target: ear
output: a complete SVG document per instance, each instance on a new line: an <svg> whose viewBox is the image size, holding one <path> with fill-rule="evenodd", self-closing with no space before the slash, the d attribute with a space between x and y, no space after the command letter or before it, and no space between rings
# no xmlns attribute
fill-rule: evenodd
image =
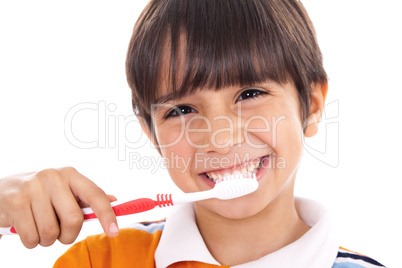
<svg viewBox="0 0 402 268"><path fill-rule="evenodd" d="M321 120L324 109L325 101L328 90L328 83L323 83L321 84L313 84L311 87L311 98L309 116L307 120L305 129L304 133L305 137L313 137L318 131L318 124Z"/></svg>
<svg viewBox="0 0 402 268"><path fill-rule="evenodd" d="M143 132L144 132L155 147L159 153L161 155L162 155L156 138L155 135L152 135L150 127L149 127L145 121L145 119L139 116L137 116L139 120Z"/></svg>

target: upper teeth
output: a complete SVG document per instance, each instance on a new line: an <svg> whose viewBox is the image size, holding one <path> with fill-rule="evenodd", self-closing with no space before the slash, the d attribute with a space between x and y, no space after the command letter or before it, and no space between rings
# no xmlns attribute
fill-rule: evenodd
<svg viewBox="0 0 402 268"><path fill-rule="evenodd" d="M232 172L233 173L225 172L224 172L222 176L222 172L207 172L208 177L214 179L212 180L216 181L225 177L232 175L249 174L247 173L255 174L258 170L260 166L260 161L256 162L250 163L247 163L241 170L237 169Z"/></svg>

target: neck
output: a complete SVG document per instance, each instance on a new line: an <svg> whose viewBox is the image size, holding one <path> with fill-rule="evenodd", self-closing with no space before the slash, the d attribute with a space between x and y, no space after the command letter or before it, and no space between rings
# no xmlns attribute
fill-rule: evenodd
<svg viewBox="0 0 402 268"><path fill-rule="evenodd" d="M232 266L256 260L281 248L295 241L305 234L310 229L299 217L295 208L293 194L291 197L281 198L279 196L261 211L259 213L247 218L241 219L229 219L207 210L201 206L195 205L195 210L198 227L209 250L214 258L221 264Z"/></svg>

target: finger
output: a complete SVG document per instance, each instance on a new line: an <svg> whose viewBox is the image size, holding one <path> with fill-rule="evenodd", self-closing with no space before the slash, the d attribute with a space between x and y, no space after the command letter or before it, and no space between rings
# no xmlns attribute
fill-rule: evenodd
<svg viewBox="0 0 402 268"><path fill-rule="evenodd" d="M111 195L107 194L107 196L110 202L118 201L117 200L117 198L113 195Z"/></svg>
<svg viewBox="0 0 402 268"><path fill-rule="evenodd" d="M90 206L81 200L79 200L78 203L81 208L86 208L90 207ZM118 200L117 199L114 195L111 195L107 194L107 196L109 200L109 202L113 202Z"/></svg>
<svg viewBox="0 0 402 268"><path fill-rule="evenodd" d="M30 206L19 206L15 204L13 207L14 208L13 219L11 224L15 229L19 236L21 241L25 247L30 249L36 247L39 242L39 235L37 231L36 224Z"/></svg>
<svg viewBox="0 0 402 268"><path fill-rule="evenodd" d="M49 246L53 244L59 236L60 230L59 223L52 205L49 200L45 198L40 198L39 196L33 200L32 207L32 212L36 223L36 227L39 235L39 244L42 246Z"/></svg>
<svg viewBox="0 0 402 268"><path fill-rule="evenodd" d="M97 216L105 233L110 237L114 237L118 235L119 231L115 213L111 207L109 198L108 197L101 188L84 176L78 173L77 176L72 177L70 181L70 185L71 189L78 199L90 206Z"/></svg>
<svg viewBox="0 0 402 268"><path fill-rule="evenodd" d="M1 202L0 203L1 217L0 223L2 227L13 226L18 234L21 241L26 248L33 248L37 246L39 242L39 237L31 207L31 199L29 195L29 184L21 183L22 180L13 180L12 177L0 180L0 189L6 189L0 193Z"/></svg>
<svg viewBox="0 0 402 268"><path fill-rule="evenodd" d="M58 240L64 244L70 244L74 242L78 236L82 226L83 222L83 215L81 210L74 195L71 191L70 187L66 181L60 181L57 183L61 184L57 187L53 187L50 196L50 200L52 204L54 212L57 215L59 228ZM66 183L66 185L62 184Z"/></svg>

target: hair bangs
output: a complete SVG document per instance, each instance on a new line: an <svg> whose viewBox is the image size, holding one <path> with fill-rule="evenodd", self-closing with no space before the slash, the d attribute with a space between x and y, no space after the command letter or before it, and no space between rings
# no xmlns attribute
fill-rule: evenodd
<svg viewBox="0 0 402 268"><path fill-rule="evenodd" d="M197 1L197 5L190 1L183 1L179 7L175 7L179 11L177 16L172 17L168 27L166 40L170 41L170 51L163 51L163 53L170 53L169 62L168 79L171 91L178 97L188 94L195 90L205 88L218 90L224 87L237 85L241 86L261 83L269 80L281 83L288 81L290 75L286 63L282 54L283 50L281 43L277 35L273 34L267 28L271 29L276 28L274 24L264 19L265 15L254 16L263 11L252 1L237 1L231 2L215 1ZM186 14L184 17L179 14Z"/></svg>

